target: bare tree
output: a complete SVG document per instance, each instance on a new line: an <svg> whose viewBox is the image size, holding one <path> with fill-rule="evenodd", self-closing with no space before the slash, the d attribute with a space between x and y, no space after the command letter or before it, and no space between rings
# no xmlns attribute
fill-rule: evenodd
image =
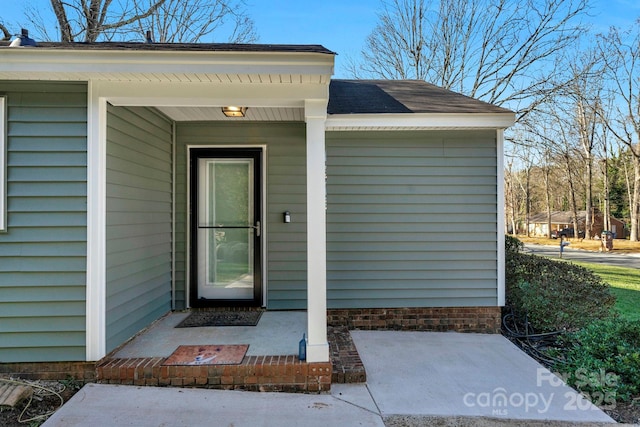
<svg viewBox="0 0 640 427"><path fill-rule="evenodd" d="M379 22L367 39L359 63L350 64L351 73L358 77L421 79L497 105L507 104L518 111L518 121L541 103L546 101L566 81L558 77L565 71L560 62L560 53L569 48L575 49L575 43L586 31L579 19L588 11L588 0L526 0L518 2L505 0L388 0L379 14Z"/></svg>
<svg viewBox="0 0 640 427"><path fill-rule="evenodd" d="M576 143L577 136L572 120L567 120L567 113L562 111L561 106L554 106L549 113L552 125L555 131L552 135L554 142L553 146L561 159L562 165L562 169L565 174L565 179L567 195L571 212L571 218L575 238L579 237L577 184L579 183L579 166L584 163L575 161L579 156L579 149Z"/></svg>
<svg viewBox="0 0 640 427"><path fill-rule="evenodd" d="M618 141L628 147L633 159L633 179L630 209L630 241L639 241L639 227L640 217L639 213L640 199L640 144L638 140L640 136L640 29L639 22L626 32L613 27L608 34L601 36L599 46L606 67L608 79L612 87L611 97L616 101L612 117L603 119L608 129Z"/></svg>
<svg viewBox="0 0 640 427"><path fill-rule="evenodd" d="M134 14L130 13L131 5L126 1L113 5L113 0L50 0L53 11L57 21L60 37L60 41L67 42L81 41L90 43L95 42L101 36L108 38L112 37L115 32L153 14L166 0L152 0L146 10Z"/></svg>
<svg viewBox="0 0 640 427"><path fill-rule="evenodd" d="M601 103L601 97L603 89L603 71L600 58L595 52L587 51L569 63L568 67L571 71L573 78L564 92L569 102L573 107L573 118L584 161L586 186L585 191L585 239L592 239L593 226L595 215L593 208L593 177L594 157L596 149L597 136L601 129L598 109Z"/></svg>
<svg viewBox="0 0 640 427"><path fill-rule="evenodd" d="M115 2L111 0L50 0L58 36L50 37L51 26L42 15L41 10L30 7L28 15L31 24L42 40L51 40L57 38L64 42L88 42L122 40L145 40L146 32L151 30L158 42L200 42L205 36L216 37L217 41L233 43L253 43L258 39L253 20L246 13L244 0L122 0Z"/></svg>
<svg viewBox="0 0 640 427"><path fill-rule="evenodd" d="M520 196L519 197L516 179L516 172L514 169L514 160L510 159L506 162L505 179L505 199L506 207L505 212L506 218L505 223L507 227L506 233L514 235L518 235L518 227L519 221L518 217Z"/></svg>
<svg viewBox="0 0 640 427"><path fill-rule="evenodd" d="M212 41L234 43L251 43L257 41L258 37L254 27L254 22L246 13L244 0L231 1L225 0L167 0L149 15L136 21L137 33L143 38L148 30L152 31L156 42L164 43L185 42L201 42L205 36L209 36ZM152 8L154 0L133 0L136 14L141 15Z"/></svg>
<svg viewBox="0 0 640 427"><path fill-rule="evenodd" d="M0 22L0 30L2 33L2 38L0 38L0 40L7 41L5 40L10 40L12 35L11 33L5 25Z"/></svg>
<svg viewBox="0 0 640 427"><path fill-rule="evenodd" d="M547 217L547 237L551 239L552 225L552 219L551 215L552 210L551 195L551 170L552 156L550 148L543 148L543 152L541 154L541 166L543 175L544 191L546 209Z"/></svg>
<svg viewBox="0 0 640 427"><path fill-rule="evenodd" d="M573 97L555 97L554 102L545 103L545 109L540 109L534 112L527 118L527 122L536 123L526 127L527 131L520 139L519 145L525 144L531 146L540 153L540 158L541 179L545 185L543 193L546 202L547 222L550 226L552 209L551 192L552 165L556 172L552 175L562 175L561 181L555 185L553 191L557 194L564 194L568 203L561 210L570 210L576 237L579 236L579 207L587 198L586 194L589 185L580 179L583 174L585 178L589 175L584 172L587 168L582 149L580 131L576 123L576 107ZM579 192L584 184L585 194L584 199Z"/></svg>
<svg viewBox="0 0 640 427"><path fill-rule="evenodd" d="M519 172L512 175L515 180L514 184L519 187L519 194L521 198L521 204L522 214L524 218L524 233L529 237L531 232L530 226L532 198L532 184L531 186L532 177L535 161L531 145L520 145L513 147L516 149L512 154L520 166Z"/></svg>
<svg viewBox="0 0 640 427"><path fill-rule="evenodd" d="M603 141L603 152L604 156L601 162L602 163L603 197L604 206L603 213L603 230L611 230L611 207L610 203L609 164L609 159L608 154L610 150L608 148L608 142L605 138Z"/></svg>

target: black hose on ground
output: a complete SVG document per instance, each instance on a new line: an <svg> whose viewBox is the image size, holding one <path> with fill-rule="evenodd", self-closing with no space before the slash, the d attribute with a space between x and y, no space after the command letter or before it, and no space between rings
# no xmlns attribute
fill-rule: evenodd
<svg viewBox="0 0 640 427"><path fill-rule="evenodd" d="M551 348L557 347L557 341L558 337L565 333L562 331L556 331L537 334L525 315L524 319L519 319L512 308L509 313L505 314L502 319L502 324L503 334L529 355L547 367L550 367L563 361L560 359L549 355L547 350Z"/></svg>

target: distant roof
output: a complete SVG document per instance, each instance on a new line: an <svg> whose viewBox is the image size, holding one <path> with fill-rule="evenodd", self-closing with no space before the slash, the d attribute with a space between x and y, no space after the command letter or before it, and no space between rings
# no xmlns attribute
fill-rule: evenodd
<svg viewBox="0 0 640 427"><path fill-rule="evenodd" d="M52 49L93 50L113 50L160 51L199 51L222 52L250 52L309 53L336 54L321 45L268 44L243 44L221 43L152 43L130 42L69 43L55 42L37 42L37 47L29 47L26 49L37 49L41 48ZM10 43L9 41L1 41L0 47L8 47Z"/></svg>
<svg viewBox="0 0 640 427"><path fill-rule="evenodd" d="M570 211L552 211L550 217L551 215L551 223L564 225L565 224L572 224L574 214ZM547 212L542 212L540 213L534 214L529 217L529 223L547 223ZM586 218L586 210L577 211L577 219L579 223L585 222ZM594 210L596 216L602 216L602 213L597 209ZM613 217L610 218L614 220L620 221Z"/></svg>
<svg viewBox="0 0 640 427"><path fill-rule="evenodd" d="M511 113L511 111L434 85L420 80L332 80L330 84L330 93L328 109L328 114L403 113Z"/></svg>
<svg viewBox="0 0 640 427"><path fill-rule="evenodd" d="M551 211L551 224L570 224L573 220L573 213L570 211ZM547 212L537 213L538 214L531 215L529 221L533 223L547 223ZM586 216L586 210L582 210L577 212L578 221L584 221Z"/></svg>

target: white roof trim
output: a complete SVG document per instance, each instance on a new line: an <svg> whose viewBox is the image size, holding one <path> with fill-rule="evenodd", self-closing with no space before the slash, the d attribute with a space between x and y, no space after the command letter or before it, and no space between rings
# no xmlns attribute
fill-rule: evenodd
<svg viewBox="0 0 640 427"><path fill-rule="evenodd" d="M504 129L513 125L515 121L515 114L511 112L503 113L410 113L354 114L350 115L342 114L327 115L326 130L331 131L366 130L409 130L432 129L482 129L486 128L499 129Z"/></svg>
<svg viewBox="0 0 640 427"><path fill-rule="evenodd" d="M124 81L148 80L153 81L184 80L227 83L231 82L252 83L315 83L319 80L326 85L333 73L334 55L319 53L257 52L179 51L139 51L81 50L14 48L2 48L0 52L0 78L58 80L81 79Z"/></svg>

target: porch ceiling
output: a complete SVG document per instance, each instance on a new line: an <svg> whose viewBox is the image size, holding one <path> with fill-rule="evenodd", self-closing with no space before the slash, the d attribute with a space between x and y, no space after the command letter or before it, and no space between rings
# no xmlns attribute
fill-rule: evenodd
<svg viewBox="0 0 640 427"><path fill-rule="evenodd" d="M161 106L156 108L173 120L178 122L193 121L230 121L234 122L251 121L260 121L264 122L275 121L304 121L304 108L295 108L277 107L269 108L249 107L244 118L234 118L226 117L222 112L220 107L165 107Z"/></svg>

